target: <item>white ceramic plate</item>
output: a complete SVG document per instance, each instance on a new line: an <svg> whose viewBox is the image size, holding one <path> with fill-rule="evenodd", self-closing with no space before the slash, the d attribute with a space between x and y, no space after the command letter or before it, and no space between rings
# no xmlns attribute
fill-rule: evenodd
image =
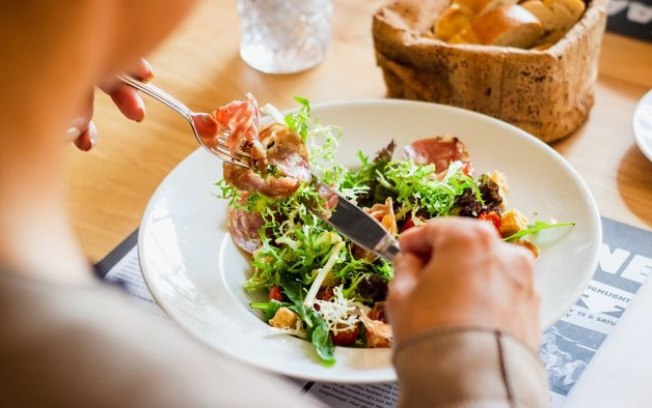
<svg viewBox="0 0 652 408"><path fill-rule="evenodd" d="M161 184L149 202L140 227L138 248L143 274L152 293L171 318L188 331L219 351L250 364L281 374L319 381L372 383L395 380L395 374L390 362L390 349L336 348L337 363L332 367L321 366L308 342L274 332L247 307L251 299L241 288L249 273L248 260L236 248L226 229L226 203L214 197L215 183L221 176L221 162L206 152L199 149L178 165ZM595 203L587 187L566 161L548 146L515 127L482 115L450 107L409 101L376 100L327 104L314 107L314 114L322 123L342 125L344 132L338 160L346 165L357 165L355 153L360 149L371 155L393 138L402 146L420 138L446 133L458 135L467 146L477 172L499 169L507 175L510 187L509 206L521 209L527 215L538 214L539 219L577 222L576 227L561 239L543 246L536 267L536 283L542 295L541 319L543 328L550 326L576 299L596 268L598 246L601 240L600 221Z"/></svg>
<svg viewBox="0 0 652 408"><path fill-rule="evenodd" d="M652 91L649 91L640 101L635 111L633 121L633 127L636 141L640 149L648 159L652 161Z"/></svg>

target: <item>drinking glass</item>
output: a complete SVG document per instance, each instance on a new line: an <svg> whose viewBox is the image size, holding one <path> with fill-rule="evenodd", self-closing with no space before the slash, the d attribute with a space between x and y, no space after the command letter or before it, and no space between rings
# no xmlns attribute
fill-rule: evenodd
<svg viewBox="0 0 652 408"><path fill-rule="evenodd" d="M238 0L238 9L240 17L241 33L240 55L247 64L261 72L278 74L299 72L314 67L322 62L331 37L332 0Z"/></svg>

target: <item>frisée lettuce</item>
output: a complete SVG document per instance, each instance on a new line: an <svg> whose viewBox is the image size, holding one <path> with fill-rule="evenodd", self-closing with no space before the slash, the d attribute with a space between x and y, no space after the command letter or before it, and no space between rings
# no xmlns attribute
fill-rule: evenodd
<svg viewBox="0 0 652 408"><path fill-rule="evenodd" d="M292 194L282 198L269 196L257 191L242 191L223 179L217 182L219 198L226 199L233 210L230 217L254 216L259 226L253 233L257 244L251 255L251 275L244 285L245 291L262 291L268 294L268 301L250 303L251 308L260 312L264 320L273 326L311 342L320 361L327 365L335 363L334 346L367 347L389 347L392 341L391 330L384 311L384 302L393 272L391 263L377 257L351 242L319 218L318 213L328 210L328 204L320 192L316 179L334 189L369 213L394 235L434 217L458 215L473 217L492 222L505 238L511 241L520 241L524 236L544 227L539 223L528 229L518 214L511 213L509 220L502 215L507 214L504 199L505 181L500 173L487 173L475 179L471 162L456 157L444 168L417 160L393 160L395 145L392 140L374 156L358 151L359 167L347 168L335 162L335 155L343 132L338 127L325 125L313 119L309 101L298 97L299 109L285 116L269 104L261 109L273 121L280 124L301 137L308 149L310 171L317 177L311 182L301 183ZM432 142L442 144L451 152L457 152L464 147L457 139L438 137Z"/></svg>

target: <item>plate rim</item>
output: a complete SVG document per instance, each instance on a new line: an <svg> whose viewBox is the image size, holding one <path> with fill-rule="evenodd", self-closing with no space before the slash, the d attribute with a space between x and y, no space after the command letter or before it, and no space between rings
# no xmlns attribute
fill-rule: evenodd
<svg viewBox="0 0 652 408"><path fill-rule="evenodd" d="M641 132L637 131L638 127L637 122L639 120L643 106L648 105L652 108L652 89L645 93L637 103L632 118L632 128L634 135L636 143L639 149L648 160L652 161L652 146L648 146L648 143L652 143L652 137L650 138L650 142L646 143L643 139ZM650 135L652 136L652 131L650 131Z"/></svg>

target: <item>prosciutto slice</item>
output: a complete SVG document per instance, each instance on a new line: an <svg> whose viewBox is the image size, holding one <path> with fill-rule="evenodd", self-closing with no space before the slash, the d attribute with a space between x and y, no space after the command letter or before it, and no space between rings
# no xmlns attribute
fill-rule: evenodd
<svg viewBox="0 0 652 408"><path fill-rule="evenodd" d="M265 150L259 138L260 120L261 115L256 99L248 92L246 101L237 100L220 107L212 113L218 125L218 132L221 134L226 134L226 143L232 153L243 150L250 154L256 160L260 160L264 165L265 159Z"/></svg>
<svg viewBox="0 0 652 408"><path fill-rule="evenodd" d="M263 224L263 220L259 213L251 212L244 210L236 209L229 206L228 213L228 225L229 231L235 242L240 248L249 253L252 253L261 246L261 241L259 235L259 231ZM242 198L246 201L246 195Z"/></svg>
<svg viewBox="0 0 652 408"><path fill-rule="evenodd" d="M410 145L404 147L404 155L406 159L411 160L417 164L434 164L436 173L440 174L446 171L451 163L455 161L469 162L469 155L464 145L457 137L449 136L436 136L436 137L418 140Z"/></svg>
<svg viewBox="0 0 652 408"><path fill-rule="evenodd" d="M395 236L398 232L398 228L395 214L393 208L393 201L391 197L388 196L384 204L379 203L375 204L370 208L364 208L363 210L369 214L381 224L386 231ZM377 256L371 252L355 244L352 244L352 248L353 254L356 259L365 259L371 262L377 258Z"/></svg>
<svg viewBox="0 0 652 408"><path fill-rule="evenodd" d="M263 130L260 134L260 138L263 144L267 148L266 152L271 166L276 168L277 172L284 176L291 177L299 181L309 181L311 178L311 173L309 165L307 148L300 136L293 132L286 126L278 123L274 123Z"/></svg>
<svg viewBox="0 0 652 408"><path fill-rule="evenodd" d="M261 114L256 100L251 94L247 94L247 99L234 101L215 110L213 116L218 126L218 134L226 134L226 144L232 153L243 152L249 154L252 159L251 168L246 168L225 162L223 168L225 181L242 191L256 191L275 199L281 199L294 193L302 183L311 180L307 150L301 138L284 125L276 123L261 130Z"/></svg>
<svg viewBox="0 0 652 408"><path fill-rule="evenodd" d="M383 227L392 235L396 235L398 232L397 222L393 208L393 201L391 197L387 197L387 198L384 204L379 203L375 204L370 208L365 208L364 211L368 213L375 219L380 222Z"/></svg>
<svg viewBox="0 0 652 408"><path fill-rule="evenodd" d="M393 335L390 324L378 320L374 320L363 314L360 319L365 327L366 346L370 348L380 348L391 347L393 340Z"/></svg>
<svg viewBox="0 0 652 408"><path fill-rule="evenodd" d="M287 127L281 124L275 123L262 130L258 139L263 149L263 154L266 159L266 165L263 169L245 168L228 163L224 163L224 179L230 184L243 191L257 191L276 200L289 196L296 191L302 182L309 182L312 176L309 166L308 153L302 139Z"/></svg>

